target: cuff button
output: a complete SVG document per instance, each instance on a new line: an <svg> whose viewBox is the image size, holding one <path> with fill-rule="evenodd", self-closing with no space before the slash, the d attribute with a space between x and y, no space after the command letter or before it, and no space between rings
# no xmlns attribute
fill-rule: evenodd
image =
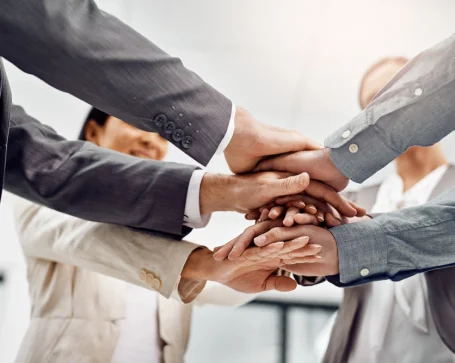
<svg viewBox="0 0 455 363"><path fill-rule="evenodd" d="M184 131L181 129L176 129L173 134L172 137L172 138L175 142L179 142L183 140L184 136Z"/></svg>
<svg viewBox="0 0 455 363"><path fill-rule="evenodd" d="M170 135L171 133L172 135L176 128L175 122L169 121L165 124L164 129L164 131L165 133Z"/></svg>
<svg viewBox="0 0 455 363"><path fill-rule="evenodd" d="M193 142L193 138L191 136L187 136L183 138L182 143L181 143L183 148L187 149L190 148Z"/></svg>
<svg viewBox="0 0 455 363"><path fill-rule="evenodd" d="M357 144L351 144L349 147L349 151L352 153L357 153L359 149Z"/></svg>
<svg viewBox="0 0 455 363"><path fill-rule="evenodd" d="M342 135L343 138L346 139L351 135L351 131L349 130L345 130Z"/></svg>
<svg viewBox="0 0 455 363"><path fill-rule="evenodd" d="M159 128L163 127L163 126L167 121L167 116L163 114L159 114L154 117L153 121L156 127Z"/></svg>
<svg viewBox="0 0 455 363"><path fill-rule="evenodd" d="M363 278L364 277L368 276L370 272L367 268L363 268L360 272L360 274Z"/></svg>

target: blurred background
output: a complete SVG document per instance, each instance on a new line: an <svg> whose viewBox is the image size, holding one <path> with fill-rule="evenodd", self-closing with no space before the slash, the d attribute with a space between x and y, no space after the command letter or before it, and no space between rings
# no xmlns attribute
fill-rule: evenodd
<svg viewBox="0 0 455 363"><path fill-rule="evenodd" d="M385 56L402 56L411 57L455 32L455 2L451 0L318 0L234 0L224 1L200 0L97 0L99 6L133 27L169 53L181 58L186 66L193 70L239 105L248 109L261 121L297 130L322 142L327 135L348 121L359 112L357 93L361 76L372 63ZM270 293L262 295L249 305L235 309L228 307L201 307L195 309L190 345L187 357L188 363L245 363L250 362L277 363L318 362L321 331L341 299L341 291L327 283L315 287L298 289L294 292L280 295ZM16 240L11 211L12 196L6 194L0 208L2 221L12 221L1 226L0 251L0 363L12 363L28 322L29 306L24 263L19 244ZM13 92L14 102L25 107L28 112L42 122L50 125L67 138L74 139L89 108L87 104L54 89L7 63L7 69ZM248 225L239 214L215 215L206 229L193 232L188 239L211 246L219 245L234 237ZM211 171L228 172L227 167L221 157L215 157L207 168ZM455 144L452 136L443 142L450 161L455 162ZM171 149L167 160L195 163L176 149ZM367 182L382 178L383 170Z"/></svg>

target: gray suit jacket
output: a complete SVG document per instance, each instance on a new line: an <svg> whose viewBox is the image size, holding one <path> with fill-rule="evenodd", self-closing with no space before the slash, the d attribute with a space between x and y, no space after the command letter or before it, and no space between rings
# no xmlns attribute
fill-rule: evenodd
<svg viewBox="0 0 455 363"><path fill-rule="evenodd" d="M192 72L186 69L179 59L171 57L145 38L115 18L98 9L93 0L0 0L0 55L23 70L40 78L52 86L75 96L144 130L157 132L201 164L206 165L215 152L227 129L232 110L231 102ZM6 149L8 145L5 184L6 189L30 200L84 219L128 225L139 228L179 235L188 232L182 226L188 184L195 167L177 164L141 160L100 149L86 143L65 141L50 128L39 123L18 107L11 108L11 96L5 72L0 58L0 181L4 179Z"/></svg>

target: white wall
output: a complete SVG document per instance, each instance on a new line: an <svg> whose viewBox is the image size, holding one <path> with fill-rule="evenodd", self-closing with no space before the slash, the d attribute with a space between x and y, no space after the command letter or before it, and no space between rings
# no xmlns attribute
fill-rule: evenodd
<svg viewBox="0 0 455 363"><path fill-rule="evenodd" d="M358 112L357 99L358 82L366 67L379 58L388 55L402 55L410 57L454 32L455 2L450 0L403 0L399 2L391 0L325 0L313 1L291 0L234 0L224 1L202 0L104 0L97 3L134 27L170 53L181 57L185 64L231 98L237 104L248 108L262 121L296 129L321 141L333 130L348 121ZM75 98L55 90L33 77L22 73L8 63L7 68L13 90L14 102L21 104L33 115L68 138L76 137L88 106ZM213 215L212 223L206 230L194 232L189 238L212 245L221 244L237 234L246 224L239 215ZM23 270L12 226L2 226L2 260ZM227 167L221 158L217 156L208 167L211 171L227 171ZM173 147L168 159L192 163L190 159ZM15 309L6 311L8 316L25 316L26 305L17 304ZM455 161L455 144L453 140L444 144L451 160ZM6 211L7 206L4 202L1 208Z"/></svg>

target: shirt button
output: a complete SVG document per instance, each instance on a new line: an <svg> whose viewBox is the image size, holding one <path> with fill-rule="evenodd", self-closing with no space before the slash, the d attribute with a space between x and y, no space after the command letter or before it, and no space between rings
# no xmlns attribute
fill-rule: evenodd
<svg viewBox="0 0 455 363"><path fill-rule="evenodd" d="M416 88L414 92L414 95L416 96L420 96L424 93L423 92L422 88Z"/></svg>
<svg viewBox="0 0 455 363"><path fill-rule="evenodd" d="M369 270L367 268L363 268L360 272L360 275L364 277L368 276L369 274Z"/></svg>
<svg viewBox="0 0 455 363"><path fill-rule="evenodd" d="M184 137L184 131L181 129L176 129L172 136L173 140L176 142L180 142Z"/></svg>
<svg viewBox="0 0 455 363"><path fill-rule="evenodd" d="M175 123L171 121L169 121L165 124L164 128L164 132L167 134L171 134L175 131L176 127Z"/></svg>
<svg viewBox="0 0 455 363"><path fill-rule="evenodd" d="M351 135L351 131L349 130L347 130L343 132L342 136L345 140L346 139Z"/></svg>
<svg viewBox="0 0 455 363"><path fill-rule="evenodd" d="M357 153L358 149L359 149L357 144L351 144L349 147L349 151L352 153Z"/></svg>
<svg viewBox="0 0 455 363"><path fill-rule="evenodd" d="M183 138L182 143L181 143L183 148L187 149L190 148L193 142L193 138L191 136L187 136Z"/></svg>
<svg viewBox="0 0 455 363"><path fill-rule="evenodd" d="M156 127L159 128L163 127L163 125L167 122L167 118L166 115L162 114L158 114L158 115L154 117L153 121Z"/></svg>

